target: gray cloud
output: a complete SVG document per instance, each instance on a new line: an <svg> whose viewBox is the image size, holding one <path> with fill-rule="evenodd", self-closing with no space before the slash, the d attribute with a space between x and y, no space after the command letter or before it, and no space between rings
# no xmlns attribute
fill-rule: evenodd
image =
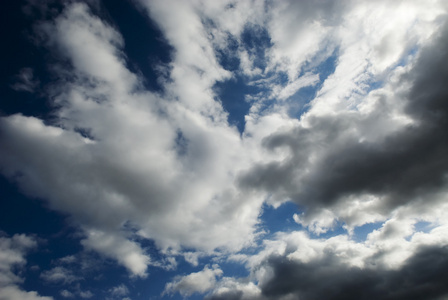
<svg viewBox="0 0 448 300"><path fill-rule="evenodd" d="M273 162L258 165L241 178L242 186L263 189L275 195L280 199L290 199L311 209L333 206L346 197L372 194L385 199L380 209L386 212L404 203L430 195L446 187L446 175L448 171L448 139L446 133L448 116L448 89L446 83L448 68L445 62L448 57L447 47L448 31L445 25L445 29L436 36L433 43L422 50L414 67L403 75L392 87L397 91L393 96L377 93L374 109L368 114L349 111L320 116L308 116L308 128L298 127L290 131L273 134L264 140L265 147L272 151L278 148L287 148L290 152L289 158L281 162ZM377 138L362 140L378 124L390 122L395 111L400 110L400 105L407 118L412 119L412 123ZM408 90L399 89L410 85Z"/></svg>
<svg viewBox="0 0 448 300"><path fill-rule="evenodd" d="M33 93L38 87L40 83L38 79L35 78L33 69L29 68L24 68L20 70L20 71L15 77L16 81L15 83L11 85L11 88L17 91L23 91L31 93Z"/></svg>
<svg viewBox="0 0 448 300"><path fill-rule="evenodd" d="M270 299L277 299L282 296L293 295L293 299L299 298L304 300L317 299L345 300L356 299L383 299L394 300L409 299L413 300L422 299L440 299L448 294L448 247L421 247L406 263L403 267L397 270L387 270L361 269L347 266L340 264L338 258L328 254L322 259L306 263L295 262L281 256L272 256L265 262L273 271L273 277L261 286L263 295Z"/></svg>

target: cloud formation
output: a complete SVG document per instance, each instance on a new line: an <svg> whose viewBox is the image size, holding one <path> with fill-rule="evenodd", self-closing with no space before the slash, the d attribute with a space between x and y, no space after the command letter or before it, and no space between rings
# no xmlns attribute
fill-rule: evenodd
<svg viewBox="0 0 448 300"><path fill-rule="evenodd" d="M178 291L183 297L189 296L195 293L204 293L210 290L215 286L217 277L222 276L222 271L217 265L213 265L211 269L207 266L201 271L194 273L189 274L185 276L178 278L172 282L171 282L166 285L164 293L172 294Z"/></svg>
<svg viewBox="0 0 448 300"><path fill-rule="evenodd" d="M4 236L0 236L0 299L9 300L17 300L21 299L30 300L51 300L54 298L41 296L35 291L26 291L21 288L20 285L24 280L17 271L25 267L26 263L25 255L29 251L37 246L37 242L32 238L23 234L19 235L15 235L11 237Z"/></svg>
<svg viewBox="0 0 448 300"><path fill-rule="evenodd" d="M363 225L362 221L347 213L347 208L355 201L363 210L363 203L371 214L387 215L390 211L408 203L417 204L422 201L435 204L442 198L446 187L447 162L445 158L446 142L444 132L446 128L446 109L444 101L448 95L443 83L448 71L441 66L447 57L445 25L441 25L442 30L434 36L434 41L421 50L414 65L408 69L398 68L392 82L386 83L384 87L368 94L365 101L358 105L357 109L318 115L312 110L302 119L302 123L291 130L273 134L263 140L265 147L272 151L278 148L286 148L291 154L285 161L258 165L241 179L242 185L257 188L263 188L282 199L291 199L310 210L310 215L315 214L315 220L306 215L299 221L306 225L321 221L325 217L317 211L332 208L335 217L339 217L348 224Z"/></svg>
<svg viewBox="0 0 448 300"><path fill-rule="evenodd" d="M436 0L429 4L418 1L180 1L141 0L132 2L140 13L153 22L171 49L170 61L156 64L160 90L148 90L143 75L126 52L126 39L99 1L70 1L59 5L28 3L27 12L37 7L43 17L33 25L34 40L48 55L49 82L41 85L30 66L19 70L11 89L34 94L39 86L52 107L48 118L17 113L0 117L0 173L19 186L23 193L64 216L77 231L84 252L97 253L125 268L133 280L150 279L152 267L172 272L185 261L194 269L165 283L161 297L179 293L183 298L198 294L210 299L425 299L446 297L447 208L448 90L446 86L448 49L447 4ZM19 289L20 278L12 270L12 265L24 265L26 251L36 243L24 234L2 239L1 246L5 251L3 273L6 298L50 299ZM283 221L296 221L294 228L271 233L263 221L264 207L273 206L273 210L288 201L298 205ZM70 285L81 279L69 269L74 253L40 274L43 282ZM233 126L227 99L218 87L233 85L249 109L237 113L245 126ZM131 286L116 283L106 289L111 297L132 297ZM230 261L244 266L249 276L227 274L221 263ZM57 292L62 297L93 298L93 292L65 288ZM363 239L356 236L357 229L372 227ZM150 251L148 243L154 243L157 253ZM419 230L422 223L429 224L427 230Z"/></svg>

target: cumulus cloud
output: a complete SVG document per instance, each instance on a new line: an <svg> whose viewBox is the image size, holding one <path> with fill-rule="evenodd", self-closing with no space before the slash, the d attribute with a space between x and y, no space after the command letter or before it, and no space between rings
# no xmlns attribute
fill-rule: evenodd
<svg viewBox="0 0 448 300"><path fill-rule="evenodd" d="M172 282L168 283L165 288L164 293L172 294L177 292L184 296L189 296L195 293L204 293L210 290L215 287L217 277L222 276L223 272L217 265L213 265L211 269L207 266L201 271L190 274L176 279Z"/></svg>
<svg viewBox="0 0 448 300"><path fill-rule="evenodd" d="M383 299L440 299L448 292L446 288L446 270L447 264L446 257L447 251L446 247L436 247L432 248L423 248L410 258L400 270L365 270L338 265L331 257L327 257L321 261L306 264L291 262L290 260L278 257L271 257L266 264L272 269L273 277L262 285L262 292L268 298L276 299L280 296L289 295L303 299L316 299L324 297L328 299L375 299L379 297Z"/></svg>
<svg viewBox="0 0 448 300"><path fill-rule="evenodd" d="M25 255L29 251L37 246L37 242L31 237L21 234L17 234L11 237L7 237L2 234L0 237L0 299L9 300L17 300L21 299L30 300L51 300L54 298L41 296L35 291L24 291L20 286L24 279L16 272L26 265Z"/></svg>
<svg viewBox="0 0 448 300"><path fill-rule="evenodd" d="M142 250L137 243L128 240L113 234L109 234L93 230L89 230L87 239L83 240L82 243L87 249L95 250L108 256L115 259L130 270L134 274L140 276L146 276L146 270L150 260L149 256L142 252Z"/></svg>
<svg viewBox="0 0 448 300"><path fill-rule="evenodd" d="M278 233L273 240L265 240L263 247L258 253L244 257L245 264L251 274L248 278L221 278L207 297L213 299L317 299L321 298L336 299L374 299L378 297L388 299L442 299L447 294L446 285L446 256L448 241L446 237L446 225L442 225L428 232L422 232L404 224L406 221L398 217L387 222L379 229L371 233L364 242L353 241L348 235L340 235L329 238L312 238L302 230L288 233Z"/></svg>

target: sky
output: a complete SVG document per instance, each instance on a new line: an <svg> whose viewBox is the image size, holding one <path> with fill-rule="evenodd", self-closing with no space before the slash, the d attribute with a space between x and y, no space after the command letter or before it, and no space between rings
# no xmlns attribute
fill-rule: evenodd
<svg viewBox="0 0 448 300"><path fill-rule="evenodd" d="M448 2L444 0L309 0L106 0L3 0L1 19L0 79L0 300L102 299L109 300L193 299L300 300L330 299L447 300L448 290Z"/></svg>

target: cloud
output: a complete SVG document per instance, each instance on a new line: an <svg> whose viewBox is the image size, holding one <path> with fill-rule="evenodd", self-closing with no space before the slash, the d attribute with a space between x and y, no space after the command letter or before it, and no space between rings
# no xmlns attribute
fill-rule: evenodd
<svg viewBox="0 0 448 300"><path fill-rule="evenodd" d="M81 280L82 279L72 274L71 270L68 269L63 267L55 267L53 268L45 271L40 274L40 278L50 283L70 284L71 283Z"/></svg>
<svg viewBox="0 0 448 300"><path fill-rule="evenodd" d="M186 297L191 295L195 293L204 293L214 288L216 282L216 278L222 276L223 272L217 265L213 265L211 269L207 266L201 271L184 276L176 279L172 282L166 284L164 294L173 294L179 292L182 296Z"/></svg>
<svg viewBox="0 0 448 300"><path fill-rule="evenodd" d="M443 133L446 128L446 108L442 99L446 99L447 93L443 83L447 70L439 66L447 59L446 44L447 29L443 29L433 37L433 42L421 50L413 66L407 69L398 68L394 79L385 84L384 88L370 92L356 110L345 110L322 114L314 112L314 106L308 114L302 117L302 122L291 130L287 130L273 134L264 140L265 147L272 151L279 148L283 148L289 151L289 157L281 162L261 163L241 178L242 185L247 187L262 188L275 195L278 200L291 199L309 210L310 219L305 215L302 224L309 225L322 218L321 210L330 209L334 219L346 215L345 223L352 220L355 226L364 224L361 220L356 220L346 214L347 207L358 201L371 204L366 206L371 213L387 216L390 211L400 206L421 201L436 204L445 192L447 167L445 156L446 140Z"/></svg>
<svg viewBox="0 0 448 300"><path fill-rule="evenodd" d="M296 263L281 257L271 257L266 264L272 269L273 277L262 285L262 293L269 298L276 299L281 296L289 295L303 299L316 299L324 297L328 299L375 299L379 297L383 299L439 299L448 293L446 286L446 272L447 262L446 257L447 247L430 247L420 249L416 254L412 256L400 270L368 270L340 265L334 257L328 256L321 260L306 264L302 263Z"/></svg>
<svg viewBox="0 0 448 300"><path fill-rule="evenodd" d="M215 289L204 298L207 299L214 300L237 299L245 299L247 300L262 299L264 298L259 287L252 282L245 280L236 280L230 277L226 277L219 281L219 282Z"/></svg>
<svg viewBox="0 0 448 300"><path fill-rule="evenodd" d="M35 92L35 91L39 84L39 80L35 79L34 77L34 73L33 69L29 68L23 68L23 70L22 68L17 76L16 74L16 81L12 86L11 84L11 88L17 91L25 91L31 93Z"/></svg>
<svg viewBox="0 0 448 300"><path fill-rule="evenodd" d="M273 240L264 240L263 246L257 253L248 255L244 260L251 276L244 278L223 277L215 283L213 290L207 295L207 299L318 299L322 298L335 299L374 299L379 297L386 299L443 299L447 294L445 274L447 262L446 258L448 241L446 237L447 226L443 224L427 232L418 231L409 221L397 218L388 221L379 229L372 232L365 241L358 242L345 235L339 235L328 238L311 238L305 231L281 232L276 234Z"/></svg>
<svg viewBox="0 0 448 300"><path fill-rule="evenodd" d="M127 287L123 284L116 286L109 290L109 292L112 296L117 297L123 297L128 295L129 293L129 291Z"/></svg>
<svg viewBox="0 0 448 300"><path fill-rule="evenodd" d="M80 291L79 294L81 298L86 299L92 298L95 295L90 291Z"/></svg>
<svg viewBox="0 0 448 300"><path fill-rule="evenodd" d="M145 255L140 247L137 243L130 241L115 234L110 234L94 230L88 230L88 238L80 242L88 249L95 250L108 256L115 259L130 270L132 274L145 277L148 263L149 265L150 260L149 256Z"/></svg>
<svg viewBox="0 0 448 300"><path fill-rule="evenodd" d="M80 231L82 247L114 260L134 277L147 278L149 266L173 270L179 256L197 268L208 255L238 257L251 274L244 278L227 277L217 264L187 275L176 277L165 286L164 295L180 294L186 298L198 292L211 299L348 299L352 298L423 299L425 295L437 299L445 295L447 228L446 200L448 170L446 128L448 91L444 80L448 77L446 10L441 0L428 5L419 2L361 1L135 1L156 24L174 50L170 63L155 67L167 70L160 92L147 91L141 74L133 72L125 52L125 38L101 17L101 6L71 1L36 24L35 32L53 60L46 67L56 79L44 89L52 107L51 119L16 114L0 118L0 170L28 196L43 199L48 207L67 216L67 221ZM215 84L230 80L242 80L256 92L245 95L250 104L243 133L230 124ZM0 267L8 293L38 298L37 293L20 291L21 277L12 271L12 265L24 265L28 238L19 236L1 240L7 253ZM305 231L280 232L269 236L260 229L261 209L265 203L276 206L291 200L301 209L290 215ZM70 269L78 256L69 256L58 260L65 265L42 272L41 279L48 282L69 284L81 279ZM30 67L20 70L16 90L35 91L39 85ZM373 222L379 227L357 242L356 228ZM127 297L130 291L124 284L105 290L114 297ZM92 291L61 290L60 296L94 297ZM146 246L149 240L154 241L162 258L152 257ZM339 226L348 234L314 238ZM430 230L418 232L419 221L430 224ZM222 60L229 56L236 62L229 67ZM250 254L238 251L252 246ZM306 87L309 98L299 94Z"/></svg>
<svg viewBox="0 0 448 300"><path fill-rule="evenodd" d="M7 237L2 235L0 238L0 299L9 300L17 300L21 299L30 300L51 300L54 298L41 296L36 291L25 291L18 285L23 282L23 278L16 272L21 269L26 265L26 261L25 257L26 253L37 246L37 242L31 237L21 234L17 234L11 237Z"/></svg>
<svg viewBox="0 0 448 300"><path fill-rule="evenodd" d="M3 174L17 182L26 195L47 200L50 208L69 215L71 223L84 229L86 237L83 243L85 247L116 259L135 275L143 276L150 259L141 248L137 238L154 239L160 249L189 247L210 252L217 248L236 250L251 243L255 237L258 211L263 199L253 193L240 192L236 187L235 178L238 171L246 166L250 154L243 151L238 131L228 125L223 108L213 97L212 88L216 80L226 78L229 74L218 65L205 37L199 37L197 42L206 48L203 61L190 61L189 57L194 53L178 53L173 64L172 83L166 86L167 92L164 96L144 90L140 78L126 67L126 58L122 51L123 39L118 32L91 12L85 3L68 3L53 22L42 22L36 27L46 46L59 60L52 63L52 69L60 80L47 89L55 109L52 122L17 114L1 118L2 133L1 168ZM216 64L216 69L202 75L197 70ZM185 65L194 62L194 68ZM180 145L179 136L185 142Z"/></svg>

